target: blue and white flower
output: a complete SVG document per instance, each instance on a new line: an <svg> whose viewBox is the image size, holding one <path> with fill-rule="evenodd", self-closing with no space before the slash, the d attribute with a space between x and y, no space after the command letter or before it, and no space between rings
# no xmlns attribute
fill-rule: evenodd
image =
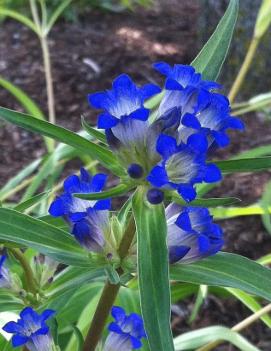
<svg viewBox="0 0 271 351"><path fill-rule="evenodd" d="M155 188L170 189L176 189L186 202L194 200L196 196L196 192L193 186L197 183L205 182L210 183L219 181L221 178L221 173L217 166L213 164L205 164L206 157L204 153L198 151L204 148L204 141L198 136L192 135L189 139L187 144L182 143L178 145L174 137L161 134L158 139L156 147L162 157L162 161L152 169L147 178L147 179Z"/></svg>
<svg viewBox="0 0 271 351"><path fill-rule="evenodd" d="M49 209L50 214L55 217L63 216L72 222L76 222L82 219L87 216L89 210L93 209L97 211L102 210L106 210L110 208L110 199L95 201L81 199L73 196L73 193L91 193L100 192L103 188L105 184L107 177L105 174L97 174L92 177L84 168L81 168L81 176L73 175L69 176L64 182L64 193L59 196L54 200Z"/></svg>
<svg viewBox="0 0 271 351"><path fill-rule="evenodd" d="M176 64L172 67L168 64L164 62L156 62L153 66L157 71L166 77L165 86L165 90L179 90L181 91L188 87L203 88L209 90L220 88L220 86L217 82L203 80L201 74L196 72L192 66L188 65Z"/></svg>
<svg viewBox="0 0 271 351"><path fill-rule="evenodd" d="M12 279L9 270L6 266L5 262L6 262L7 257L6 255L2 255L1 257L0 255L0 288L11 288L12 286Z"/></svg>
<svg viewBox="0 0 271 351"><path fill-rule="evenodd" d="M189 136L194 133L199 133L205 136L208 142L208 148L215 142L218 147L226 147L229 143L229 138L226 132L229 128L243 130L245 126L241 120L230 115L230 107L229 100L223 95L202 90L198 96L197 103L194 109L193 113L188 113L184 114L181 120L181 124L178 129L179 133L179 141L186 141Z"/></svg>
<svg viewBox="0 0 271 351"><path fill-rule="evenodd" d="M221 250L224 243L223 238L223 233L221 227L213 222L213 219L207 208L195 207L182 207L176 204L170 204L166 209L166 215L168 232L167 237L167 242L169 253L169 257L170 263L174 263L178 262L183 263L190 263L214 254Z"/></svg>
<svg viewBox="0 0 271 351"><path fill-rule="evenodd" d="M136 86L128 75L122 74L114 80L112 85L113 89L105 92L100 92L89 95L89 101L92 106L99 109L103 109L104 111L99 117L98 124L98 128L107 129L114 127L122 120L128 117L142 121L147 121L149 114L149 110L144 107L144 101L161 91L159 87L153 84L148 84L141 87Z"/></svg>
<svg viewBox="0 0 271 351"><path fill-rule="evenodd" d="M92 252L102 252L106 244L105 238L110 235L108 235L110 231L109 211L98 211L94 209L90 208L87 212L87 216L77 222L73 226L72 233L81 246L85 247L88 250Z"/></svg>
<svg viewBox="0 0 271 351"><path fill-rule="evenodd" d="M108 328L109 334L105 342L103 351L128 351L141 348L142 344L141 339L146 337L142 317L135 313L128 314L127 316L123 308L117 306L113 306L111 313L115 321L110 324Z"/></svg>
<svg viewBox="0 0 271 351"><path fill-rule="evenodd" d="M51 310L46 310L40 315L36 312L30 307L26 307L20 314L20 317L17 322L12 321L7 323L3 328L5 332L13 334L12 339L12 343L13 347L18 347L24 345L30 351L53 351L54 344L49 328L46 323L47 320L52 317L55 311Z"/></svg>

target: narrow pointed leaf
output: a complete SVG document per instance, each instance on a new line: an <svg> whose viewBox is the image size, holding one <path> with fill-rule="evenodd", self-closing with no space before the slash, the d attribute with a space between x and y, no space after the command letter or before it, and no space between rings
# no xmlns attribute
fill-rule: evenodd
<svg viewBox="0 0 271 351"><path fill-rule="evenodd" d="M120 184L115 187L98 193L75 193L73 194L74 196L82 199L91 200L96 200L119 196L125 194L130 190L131 190L131 186L124 184Z"/></svg>
<svg viewBox="0 0 271 351"><path fill-rule="evenodd" d="M217 161L215 162L216 164L220 169L223 173L244 172L251 172L260 171L271 168L271 155L266 157L252 158L238 159L221 161Z"/></svg>
<svg viewBox="0 0 271 351"><path fill-rule="evenodd" d="M28 209L37 204L43 200L48 197L49 193L48 191L36 195L22 202L21 202L14 207L13 210L15 210L19 212L23 212Z"/></svg>
<svg viewBox="0 0 271 351"><path fill-rule="evenodd" d="M21 246L30 247L42 253L51 257L56 260L70 265L81 266L90 266L90 262L86 251L84 251L68 232L66 232L42 221L16 211L8 209L0 208L0 241L5 242L15 243Z"/></svg>
<svg viewBox="0 0 271 351"><path fill-rule="evenodd" d="M133 199L133 209L137 231L138 251L138 259L139 281L140 299L145 328L147 333L150 350L161 351L173 351L174 349L170 324L170 296L168 266L168 252L166 242L166 232L167 232L165 215L163 205L151 205L146 202L144 189L140 189L135 195Z"/></svg>
<svg viewBox="0 0 271 351"><path fill-rule="evenodd" d="M227 198L199 198L189 203L189 206L195 206L212 207L223 206L227 206L239 203L242 201L238 198L230 197ZM172 199L170 200L181 205L186 206L187 204L177 193L173 193L170 198Z"/></svg>
<svg viewBox="0 0 271 351"><path fill-rule="evenodd" d="M211 37L191 64L198 72L202 73L204 79L211 80L216 80L219 74L227 54L229 48L238 14L238 10L239 4L238 0L231 0L227 9L225 13Z"/></svg>
<svg viewBox="0 0 271 351"><path fill-rule="evenodd" d="M106 137L104 133L100 131L95 128L94 128L88 124L83 116L82 115L81 122L82 126L86 131L89 134L94 138L98 140L104 144L108 144L107 143Z"/></svg>
<svg viewBox="0 0 271 351"><path fill-rule="evenodd" d="M73 147L84 153L90 155L94 159L96 159L102 163L105 167L109 169L115 174L119 176L123 175L123 171L115 157L113 153L107 149L88 140L75 133L72 132L64 128L57 126L45 121L38 120L34 117L1 107L0 108L0 117L9 122L31 131L44 135L64 143Z"/></svg>
<svg viewBox="0 0 271 351"><path fill-rule="evenodd" d="M202 284L214 286L219 286L236 288L244 291L248 293L256 295L271 301L271 270L245 257L239 255L227 253L219 253L214 256L204 259L196 263L187 265L181 264L177 264L170 267L170 276L172 280L182 281L197 284Z"/></svg>

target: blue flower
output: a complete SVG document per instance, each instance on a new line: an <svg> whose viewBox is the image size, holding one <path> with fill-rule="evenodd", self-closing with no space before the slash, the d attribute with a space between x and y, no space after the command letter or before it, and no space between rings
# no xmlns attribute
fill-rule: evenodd
<svg viewBox="0 0 271 351"><path fill-rule="evenodd" d="M156 144L159 133L158 128L154 128L148 121L141 121L128 117L119 122L118 125L106 131L107 140L110 147L116 154L120 162L127 170L128 175L136 179L141 178L148 173L152 166L154 166L161 158L156 149Z"/></svg>
<svg viewBox="0 0 271 351"><path fill-rule="evenodd" d="M187 144L182 143L178 145L176 141L173 137L161 134L158 139L156 148L163 158L159 165L156 165L151 171L147 177L147 179L155 188L176 189L186 202L194 200L196 196L196 192L194 188L194 184L204 182L210 183L219 181L221 178L220 170L213 164L206 164L205 159L206 158L204 153L199 151L205 148L204 141L201 136L195 135L190 136Z"/></svg>
<svg viewBox="0 0 271 351"><path fill-rule="evenodd" d="M223 233L221 227L213 222L213 219L207 208L193 207L182 207L176 204L171 204L166 208L167 229L168 227L167 242L168 246L170 263L175 263L180 261L182 263L190 263L200 259L217 253L222 247L224 243L223 238Z"/></svg>
<svg viewBox="0 0 271 351"><path fill-rule="evenodd" d="M137 314L133 313L127 316L123 308L115 306L113 306L111 313L115 321L110 324L108 328L110 332L105 342L104 351L128 351L138 349L142 346L141 339L146 336L144 329L142 317Z"/></svg>
<svg viewBox="0 0 271 351"><path fill-rule="evenodd" d="M68 219L73 222L79 221L87 215L89 209L100 210L106 210L110 208L110 199L95 201L86 200L74 197L72 193L91 193L100 192L103 188L105 184L107 176L104 174L97 174L93 177L83 168L81 168L81 176L73 175L69 176L64 182L64 193L56 198L52 203L49 209L50 214L55 217L64 216Z"/></svg>
<svg viewBox="0 0 271 351"><path fill-rule="evenodd" d="M26 307L20 314L20 317L17 322L9 322L2 328L5 332L13 334L12 339L12 343L13 347L16 347L24 345L31 351L53 351L53 341L50 333L49 328L46 324L46 320L48 320L56 312L52 310L46 310L40 315L36 312L30 307Z"/></svg>
<svg viewBox="0 0 271 351"><path fill-rule="evenodd" d="M74 224L73 226L72 233L80 244L88 250L94 252L102 252L106 243L105 238L106 234L110 231L109 216L109 211L98 211L94 209L90 208L88 211L87 216Z"/></svg>
<svg viewBox="0 0 271 351"><path fill-rule="evenodd" d="M12 282L9 270L8 269L5 265L5 261L6 261L7 257L6 255L2 255L1 257L0 255L0 288L11 288L12 284Z"/></svg>
<svg viewBox="0 0 271 351"><path fill-rule="evenodd" d="M156 62L153 66L158 72L165 76L166 76L165 87L166 90L179 90L181 91L188 87L203 88L207 90L216 89L220 87L218 83L211 81L202 80L201 73L196 73L195 69L191 66L187 65L176 64L172 67L168 64L164 62Z"/></svg>
<svg viewBox="0 0 271 351"><path fill-rule="evenodd" d="M226 133L226 130L230 128L244 130L244 125L242 121L230 115L230 105L228 99L223 95L216 93L211 93L203 89L199 94L197 99L197 103L194 109L193 113L188 113L184 114L181 120L181 125L179 128L179 132L180 140L186 142L188 136L194 133L200 133L206 137L209 147L214 141L220 147L228 146L229 138Z"/></svg>
<svg viewBox="0 0 271 351"><path fill-rule="evenodd" d="M98 124L98 128L105 129L111 128L117 125L122 120L128 117L143 121L147 121L149 114L149 110L144 107L144 101L162 90L159 87L153 84L147 84L140 88L136 86L128 75L122 74L114 80L112 85L113 89L105 92L100 92L89 95L89 101L92 106L105 111L99 116Z"/></svg>

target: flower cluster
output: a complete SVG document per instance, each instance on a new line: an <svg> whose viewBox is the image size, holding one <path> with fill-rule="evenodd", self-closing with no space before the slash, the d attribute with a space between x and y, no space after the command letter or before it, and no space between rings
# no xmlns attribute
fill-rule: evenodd
<svg viewBox="0 0 271 351"><path fill-rule="evenodd" d="M123 308L117 306L113 306L111 313L113 318L116 320L110 324L108 328L109 334L105 342L103 351L128 351L141 348L142 344L141 339L147 337L144 329L142 317L135 313L132 313L127 316Z"/></svg>
<svg viewBox="0 0 271 351"><path fill-rule="evenodd" d="M7 323L3 328L5 332L13 334L12 339L11 338L13 347L25 345L28 350L33 351L53 351L53 340L49 330L49 328L46 324L47 320L52 317L55 311L49 309L42 312L41 316L30 307L27 307L22 310L20 314L20 318L16 322L12 321Z"/></svg>
<svg viewBox="0 0 271 351"><path fill-rule="evenodd" d="M176 190L186 202L190 202L196 198L195 184L203 182L211 183L221 180L221 174L216 165L207 162L208 150L215 147L225 147L229 142L229 138L226 132L228 128L243 129L243 123L230 115L230 108L228 99L213 90L221 88L217 83L203 80L200 74L195 72L194 67L183 65L176 65L172 67L164 62L155 63L154 68L166 77L162 101L157 111L151 114L144 104L146 99L160 92L160 88L152 84L138 88L128 75L123 74L114 80L112 90L91 94L89 100L92 106L103 110L99 117L98 128L104 128L108 143L126 169L129 176L135 180L147 181L150 186L148 200L155 204L163 201L163 194L165 190Z"/></svg>

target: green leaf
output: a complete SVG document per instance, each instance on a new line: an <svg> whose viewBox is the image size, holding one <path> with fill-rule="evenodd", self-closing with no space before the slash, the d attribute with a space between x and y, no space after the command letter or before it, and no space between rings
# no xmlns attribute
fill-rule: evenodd
<svg viewBox="0 0 271 351"><path fill-rule="evenodd" d="M30 247L42 253L51 257L56 260L70 265L85 266L90 266L90 262L86 252L78 244L69 233L55 227L42 221L16 211L8 209L0 208L0 240L4 242L16 243L22 246Z"/></svg>
<svg viewBox="0 0 271 351"><path fill-rule="evenodd" d="M204 46L200 52L191 64L198 72L202 73L204 79L211 80L216 80L220 72L221 68L223 64L229 48L238 14L238 10L239 4L238 0L231 0L227 9L224 15L220 21L216 29L208 41Z"/></svg>
<svg viewBox="0 0 271 351"><path fill-rule="evenodd" d="M35 117L42 120L46 120L46 119L43 113L36 103L22 90L7 80L3 78L0 77L0 84L2 87L10 92L24 108L26 112ZM48 151L49 152L53 151L53 146L54 148L53 142L52 140L46 137L45 136L44 140L46 144Z"/></svg>
<svg viewBox="0 0 271 351"><path fill-rule="evenodd" d="M126 184L120 184L115 187L98 193L74 193L73 195L76 197L87 200L97 200L104 199L112 197L114 197L126 194L132 187Z"/></svg>
<svg viewBox="0 0 271 351"><path fill-rule="evenodd" d="M242 200L232 197L228 197L230 198L209 198L203 199L205 198L199 198L193 201L188 205L190 206L195 206L212 207L223 206L227 206L238 203ZM184 206L188 204L176 193L172 193L174 194L171 194L171 201Z"/></svg>
<svg viewBox="0 0 271 351"><path fill-rule="evenodd" d="M268 182L265 186L265 188L262 197L260 201L260 205L262 208L264 213L262 215L262 221L264 226L270 235L271 233L271 225L270 210L269 210L271 206L271 182Z"/></svg>
<svg viewBox="0 0 271 351"><path fill-rule="evenodd" d="M0 312L16 311L20 311L24 306L24 305L21 300L11 294L9 291L2 288L1 287L0 296Z"/></svg>
<svg viewBox="0 0 271 351"><path fill-rule="evenodd" d="M0 200L2 201L8 197L10 192L19 185L31 174L32 174L39 165L41 163L41 159L39 159L32 162L22 170L15 176L9 180L6 184L0 191Z"/></svg>
<svg viewBox="0 0 271 351"><path fill-rule="evenodd" d="M213 327L208 327L185 333L179 336L174 339L174 343L176 351L190 350L194 350L204 345L217 340L224 340L229 342L236 346L243 351L260 351L260 350L247 341L244 337L228 328L220 326L211 326Z"/></svg>
<svg viewBox="0 0 271 351"><path fill-rule="evenodd" d="M45 34L45 35L49 35L48 34L57 20L58 18L69 5L72 1L73 0L64 0L59 3L59 4L52 14L50 18L46 27Z"/></svg>
<svg viewBox="0 0 271 351"><path fill-rule="evenodd" d="M36 195L22 202L21 202L14 207L13 210L15 210L19 212L23 212L27 209L28 209L37 204L43 200L48 197L49 193L48 191Z"/></svg>
<svg viewBox="0 0 271 351"><path fill-rule="evenodd" d="M263 308L262 307L257 301L257 300L243 291L242 291L238 289L230 288L226 288L226 290L232 294L234 296L252 311L255 312L256 312ZM265 323L267 327L271 328L271 318L270 316L266 314L261 317L261 320Z"/></svg>
<svg viewBox="0 0 271 351"><path fill-rule="evenodd" d="M28 27L33 31L39 36L40 35L39 30L36 26L34 22L33 22L27 17L23 15L19 12L12 10L10 10L6 8L0 7L0 16L7 16L12 18L20 22Z"/></svg>
<svg viewBox="0 0 271 351"><path fill-rule="evenodd" d="M74 334L77 340L77 351L82 351L83 346L84 342L84 339L82 334L80 330L75 326L73 326Z"/></svg>
<svg viewBox="0 0 271 351"><path fill-rule="evenodd" d="M215 161L215 163L220 169L223 173L244 172L252 172L265 170L271 168L271 157L267 156L268 157L251 158L239 159L220 161Z"/></svg>
<svg viewBox="0 0 271 351"><path fill-rule="evenodd" d="M51 123L39 120L31 116L1 107L0 108L0 117L9 122L31 131L44 135L64 143L73 147L84 153L90 155L94 159L96 159L100 161L102 165L111 170L115 175L122 176L124 175L124 170L120 166L116 158L111 151L84 138L79 135L68 130L64 128L51 124Z"/></svg>
<svg viewBox="0 0 271 351"><path fill-rule="evenodd" d="M271 270L249 259L239 255L226 253L220 253L192 264L187 265L181 264L177 264L170 267L170 276L172 280L188 282L189 283L228 287L236 288L261 297L271 301Z"/></svg>
<svg viewBox="0 0 271 351"><path fill-rule="evenodd" d="M95 128L94 128L88 124L83 116L81 118L81 122L82 126L86 131L89 134L94 138L107 145L107 142L106 137L104 133L100 131Z"/></svg>
<svg viewBox="0 0 271 351"><path fill-rule="evenodd" d="M149 205L145 199L145 193L144 189L140 189L135 195L133 199L133 209L137 231L139 284L141 305L145 328L148 336L148 340L151 350L160 351L167 351L174 350L170 325L170 294L168 270L168 252L166 242L166 234L167 230L164 209L163 205Z"/></svg>
<svg viewBox="0 0 271 351"><path fill-rule="evenodd" d="M254 32L254 36L258 38L262 36L267 30L271 23L271 0L263 0L259 11L258 14L255 26Z"/></svg>

